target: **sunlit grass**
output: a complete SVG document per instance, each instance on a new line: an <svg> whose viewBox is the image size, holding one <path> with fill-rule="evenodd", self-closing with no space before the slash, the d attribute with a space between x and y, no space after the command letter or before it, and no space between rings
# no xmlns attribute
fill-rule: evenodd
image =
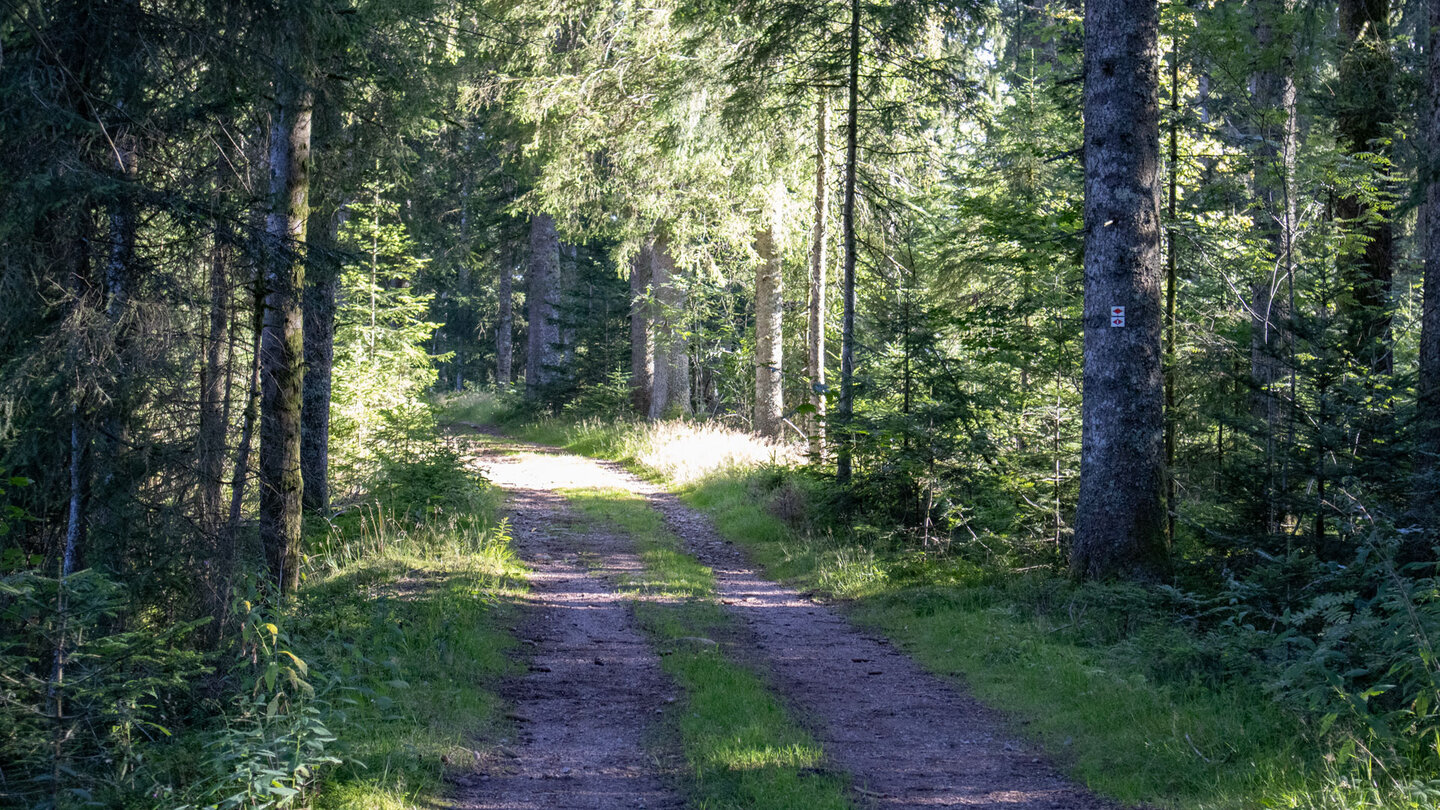
<svg viewBox="0 0 1440 810"><path fill-rule="evenodd" d="M447 769L474 767L476 750L498 734L501 702L495 691L496 681L514 667L506 652L516 643L505 628L514 620L513 600L525 591L524 571L512 552L506 527L494 521L495 494L479 488L467 510L431 510L419 520L404 518L404 510L356 506L311 542L308 575L300 596L296 635L305 640L311 666L342 677L352 704L345 709L336 728L345 762L327 774L314 806L329 810L396 810L434 807Z"/></svg>
<svg viewBox="0 0 1440 810"><path fill-rule="evenodd" d="M693 805L704 808L755 808L761 810L825 810L849 807L840 777L820 771L824 755L814 740L794 723L760 677L729 659L723 652L734 629L728 616L714 599L715 584L712 572L680 548L679 540L665 528L662 517L638 496L623 490L587 489L563 492L590 519L615 526L636 539L645 571L622 582L622 589L636 596L635 613L640 624L662 649L662 666L685 692L676 723L680 745L693 776Z"/></svg>
<svg viewBox="0 0 1440 810"><path fill-rule="evenodd" d="M714 422L673 421L659 422L620 422L547 420L522 426L518 430L519 436L533 441L560 446L577 453L612 459L636 465L651 475L677 486L689 485L723 472L749 470L768 465L792 465L803 461L804 451L800 445L773 441Z"/></svg>

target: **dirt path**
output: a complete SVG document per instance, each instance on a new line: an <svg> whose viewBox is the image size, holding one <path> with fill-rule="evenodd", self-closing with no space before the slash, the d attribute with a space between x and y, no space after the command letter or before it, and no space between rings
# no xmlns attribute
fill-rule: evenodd
<svg viewBox="0 0 1440 810"><path fill-rule="evenodd" d="M519 728L517 746L505 748L483 776L462 781L453 795L454 807L470 810L610 810L614 808L677 809L685 805L658 776L643 744L649 726L674 698L655 653L634 623L627 599L616 594L609 580L620 573L641 570L627 537L576 529L574 517L557 487L593 485L567 474L588 471L565 456L508 456L486 453L482 461L488 478L510 493L509 512L517 551L533 569L524 625L517 630L529 650L527 675L507 685L502 694L516 707L511 717Z"/></svg>
<svg viewBox="0 0 1440 810"><path fill-rule="evenodd" d="M534 597L540 616L565 610L555 599L600 600L606 605L581 612L605 615L606 639L624 629L624 666L635 671L607 687L594 684L597 667L582 660L594 628L576 633L547 618L561 651L550 653L551 640L537 644L536 662L553 670L534 684L542 705L532 706L524 691L515 697L530 736L520 754L521 772L503 783L549 773L565 761L574 769L587 756L575 747L583 740L596 740L615 755L613 740L636 745L637 755L626 754L626 762L637 763L640 730L665 688L652 652L648 652L610 593L581 593L584 571L570 563L547 562L541 555L574 554L577 548L548 528L566 513L554 490L566 487L625 488L646 498L697 558L713 568L722 601L753 636L753 659L823 746L834 767L852 776L857 805L878 808L988 807L1012 810L1099 810L1116 807L1060 776L1042 757L1008 731L1001 718L878 639L857 630L838 613L758 575L741 552L719 537L707 519L668 493L612 464L533 447L534 452L502 457L488 451L481 460L491 480L509 491L522 553L528 561L544 563ZM591 805L532 798L460 805L479 808L643 806L622 803L621 790L644 790L643 807L670 806L653 778L625 770L632 782L606 782L605 795L590 794ZM596 689L625 708L591 706L584 713L543 697L551 691L570 693ZM618 538L583 538L604 545L605 567L636 565ZM556 664L575 658L566 669ZM606 678L620 669L606 667Z"/></svg>

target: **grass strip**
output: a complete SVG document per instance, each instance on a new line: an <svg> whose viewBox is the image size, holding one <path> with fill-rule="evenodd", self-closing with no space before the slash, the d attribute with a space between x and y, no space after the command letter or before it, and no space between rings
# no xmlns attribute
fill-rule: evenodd
<svg viewBox="0 0 1440 810"><path fill-rule="evenodd" d="M561 491L589 520L618 527L636 540L644 570L621 581L620 591L634 595L637 621L662 650L662 668L683 688L685 699L677 720L679 743L694 776L693 793L697 807L766 810L826 810L850 807L841 777L824 771L821 747L789 718L785 710L757 674L723 655L726 639L735 633L732 621L716 601L712 571L681 550L680 540L665 528L662 517L637 495L623 490L586 488Z"/></svg>
<svg viewBox="0 0 1440 810"><path fill-rule="evenodd" d="M477 768L477 742L501 734L503 705L495 690L498 680L515 666L506 653L516 643L509 630L517 611L512 601L524 591L523 569L511 551L507 529L492 522L498 496L483 491L464 514L412 524L377 509L335 529L322 547L329 556L302 589L294 634L303 641L311 666L338 676L352 702L336 719L343 763L327 774L314 804L322 810L393 810L436 807L446 771Z"/></svg>

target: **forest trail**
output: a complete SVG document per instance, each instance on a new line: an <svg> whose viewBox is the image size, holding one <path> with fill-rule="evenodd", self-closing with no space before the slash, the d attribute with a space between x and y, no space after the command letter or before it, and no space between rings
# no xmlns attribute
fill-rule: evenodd
<svg viewBox="0 0 1440 810"><path fill-rule="evenodd" d="M1117 807L1060 775L1041 755L1013 733L1002 718L878 638L854 628L841 614L761 576L739 550L720 537L707 518L669 493L615 465L521 442L486 440L473 446L471 462L506 493L518 551L535 572L523 637L532 642L528 674L504 692L514 704L522 739L513 764L482 782L461 785L456 797L458 808L490 809L683 807L642 748L675 695L624 603L606 579L640 567L627 538L610 532L571 529L575 518L558 490L585 487L627 490L647 500L695 557L714 570L720 600L749 637L743 649L726 651L755 667L823 746L831 768L849 775L855 806L873 808L991 807L1012 810L1099 810Z"/></svg>

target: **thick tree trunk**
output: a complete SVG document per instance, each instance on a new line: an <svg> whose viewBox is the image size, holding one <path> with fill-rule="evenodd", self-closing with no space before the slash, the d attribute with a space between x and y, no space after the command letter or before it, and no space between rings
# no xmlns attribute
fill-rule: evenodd
<svg viewBox="0 0 1440 810"><path fill-rule="evenodd" d="M324 513L329 509L328 455L337 289L339 281L339 268L335 253L341 216L337 213L324 218L321 234L309 252L313 259L310 265L313 272L304 289L303 312L305 369L303 392L300 458L304 483L304 504L306 508Z"/></svg>
<svg viewBox="0 0 1440 810"><path fill-rule="evenodd" d="M1388 48L1390 0L1341 0L1339 7L1340 36L1345 51L1340 60L1337 98L1336 125L1343 149L1352 154L1375 153L1388 158L1390 149L1385 143L1394 120L1394 64ZM1390 316L1389 297L1393 273L1394 245L1393 228L1388 214L1376 212L1371 204L1354 194L1337 199L1336 214L1366 240L1358 256L1351 257L1344 266L1353 301L1350 314L1351 350L1362 363L1379 373L1389 373L1394 365L1390 344Z"/></svg>
<svg viewBox="0 0 1440 810"><path fill-rule="evenodd" d="M1155 580L1166 570L1163 443L1164 418L1161 351L1161 278L1159 189L1158 64L1158 6L1156 0L1087 0L1085 8L1084 105L1085 131L1084 376L1081 477L1071 566L1078 577Z"/></svg>
<svg viewBox="0 0 1440 810"><path fill-rule="evenodd" d="M842 210L843 266L842 290L841 377L837 418L837 483L848 487L852 477L853 436L850 431L854 402L854 340L856 299L855 292L856 251L855 203L858 156L858 128L861 7L859 0L851 0L851 16L849 36L848 97L846 118L847 146Z"/></svg>
<svg viewBox="0 0 1440 810"><path fill-rule="evenodd" d="M537 214L530 219L530 255L528 268L527 317L529 327L527 363L526 396L532 399L540 397L546 387L553 381L558 361L556 353L560 343L556 309L558 301L559 252L558 236L553 218L546 214Z"/></svg>
<svg viewBox="0 0 1440 810"><path fill-rule="evenodd" d="M266 225L268 245L265 270L266 300L260 352L262 372L259 478L260 494L260 537L272 575L283 593L293 593L298 586L303 483L300 456L304 355L301 298L304 285L304 263L302 253L305 244L308 209L312 93L308 88L283 89L272 121L270 151L270 210Z"/></svg>
<svg viewBox="0 0 1440 810"><path fill-rule="evenodd" d="M810 381L810 402L814 410L810 423L810 455L813 463L823 462L825 452L826 408L825 385L825 339L827 242L828 170L827 138L829 125L827 100L823 88L817 96L815 210L811 241L808 340L808 373Z"/></svg>
<svg viewBox="0 0 1440 810"><path fill-rule="evenodd" d="M1254 389L1251 405L1252 415L1265 426L1267 528L1272 534L1280 531L1282 488L1276 449L1286 418L1283 398L1276 389L1286 376L1286 350L1290 343L1290 298L1294 268L1294 241L1297 217L1293 193L1298 143L1298 129L1292 47L1289 38L1278 34L1289 0L1268 0L1257 5L1256 37L1261 67L1252 77L1258 121L1253 181L1259 204L1254 213L1254 227L1272 258L1271 271L1253 283L1251 306L1251 372Z"/></svg>
<svg viewBox="0 0 1440 810"><path fill-rule="evenodd" d="M781 247L781 240L775 212L766 212L768 221L758 232L755 242L755 252L759 258L755 286L755 316L756 324L754 429L761 436L778 439L783 435L784 425L783 417L782 338L783 285Z"/></svg>
<svg viewBox="0 0 1440 810"><path fill-rule="evenodd" d="M652 254L650 240L647 239L631 259L629 279L630 297L630 333L631 389L632 406L637 414L649 416L652 397L655 362L650 295Z"/></svg>
<svg viewBox="0 0 1440 810"><path fill-rule="evenodd" d="M1435 541L1435 533L1440 532L1440 0L1429 0L1429 37L1427 41L1429 106L1425 135L1427 161L1422 168L1427 182L1425 220L1427 242L1424 268L1419 369L1417 384L1418 402L1416 473L1411 513L1418 524L1429 530L1428 535L1415 543L1418 559Z"/></svg>
<svg viewBox="0 0 1440 810"><path fill-rule="evenodd" d="M500 263L497 290L499 312L496 333L496 382L498 386L505 387L510 386L512 379L513 349L513 281L514 267L511 258L503 255Z"/></svg>

